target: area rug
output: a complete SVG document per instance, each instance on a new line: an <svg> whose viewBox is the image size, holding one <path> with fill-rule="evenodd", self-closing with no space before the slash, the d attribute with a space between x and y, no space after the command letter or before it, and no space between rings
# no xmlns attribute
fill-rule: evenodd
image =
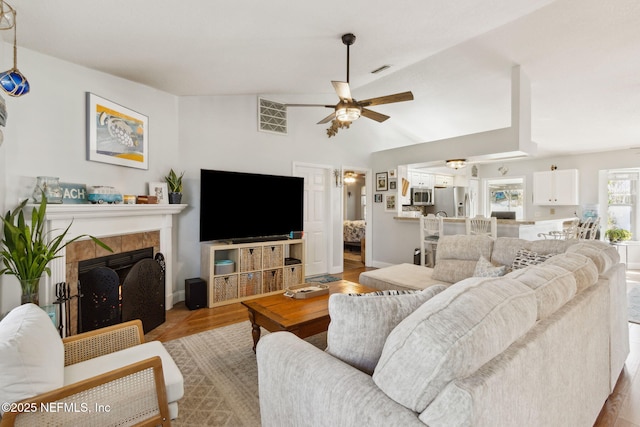
<svg viewBox="0 0 640 427"><path fill-rule="evenodd" d="M260 426L260 419L256 357L252 349L253 343L250 322L245 321L236 324L203 332L163 343L183 374L185 389L184 397L179 401L179 416L171 425L178 426ZM306 339L321 349L326 348L326 332ZM262 330L262 336L268 334L267 330Z"/></svg>
<svg viewBox="0 0 640 427"><path fill-rule="evenodd" d="M326 283L343 280L339 278L334 276L328 275L315 275L317 276L313 276L307 277L305 278L305 282Z"/></svg>
<svg viewBox="0 0 640 427"><path fill-rule="evenodd" d="M640 285L634 285L628 293L628 300L629 322L640 324Z"/></svg>

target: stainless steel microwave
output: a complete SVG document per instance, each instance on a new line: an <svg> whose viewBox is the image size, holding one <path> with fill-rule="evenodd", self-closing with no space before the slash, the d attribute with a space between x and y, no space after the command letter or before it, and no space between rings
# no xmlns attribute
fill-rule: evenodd
<svg viewBox="0 0 640 427"><path fill-rule="evenodd" d="M430 206L434 204L433 193L433 189L431 188L415 187L411 189L411 204L419 206Z"/></svg>

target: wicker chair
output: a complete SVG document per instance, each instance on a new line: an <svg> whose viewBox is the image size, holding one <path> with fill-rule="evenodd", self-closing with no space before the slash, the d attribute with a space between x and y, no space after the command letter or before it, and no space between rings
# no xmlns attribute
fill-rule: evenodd
<svg viewBox="0 0 640 427"><path fill-rule="evenodd" d="M146 350L141 320L136 320L103 328L63 339L65 379L63 386L16 402L10 411L4 411L0 426L29 425L170 425L171 414L169 410L163 365L171 370L178 367L168 365L164 355L139 356ZM88 366L94 372L101 370L91 365L91 358L102 367L104 372L76 382L67 383L67 378L82 374L81 369ZM131 353L136 353L137 361L130 363L124 362L131 359ZM123 366L112 369L118 363ZM52 325L48 317L44 314L48 322Z"/></svg>

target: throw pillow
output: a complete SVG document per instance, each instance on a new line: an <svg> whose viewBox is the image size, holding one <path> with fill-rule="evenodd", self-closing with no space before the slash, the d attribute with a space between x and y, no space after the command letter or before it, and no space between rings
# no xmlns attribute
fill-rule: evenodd
<svg viewBox="0 0 640 427"><path fill-rule="evenodd" d="M476 277L497 277L505 275L507 271L507 266L495 266L488 260L485 257L481 256L476 265L473 276Z"/></svg>
<svg viewBox="0 0 640 427"><path fill-rule="evenodd" d="M25 304L13 309L0 323L0 385L0 402L10 403L19 401L63 386L64 376L64 347L56 329L48 315L39 306L32 304Z"/></svg>
<svg viewBox="0 0 640 427"><path fill-rule="evenodd" d="M558 254L552 253L544 255L531 251L524 249L519 249L517 253L511 266L511 270L514 270L527 267L531 265L536 265L541 263Z"/></svg>
<svg viewBox="0 0 640 427"><path fill-rule="evenodd" d="M377 363L388 335L398 323L426 301L446 288L442 285L435 285L421 291L382 291L356 296L345 294L331 294L329 300L328 307L331 320L327 332L327 352L335 357L364 372L371 374Z"/></svg>

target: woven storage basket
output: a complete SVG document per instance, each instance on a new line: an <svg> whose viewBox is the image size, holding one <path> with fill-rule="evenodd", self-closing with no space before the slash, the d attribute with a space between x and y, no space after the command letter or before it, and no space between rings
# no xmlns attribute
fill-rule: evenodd
<svg viewBox="0 0 640 427"><path fill-rule="evenodd" d="M286 287L303 283L302 268L299 264L295 266L286 266L284 269L284 286Z"/></svg>
<svg viewBox="0 0 640 427"><path fill-rule="evenodd" d="M263 268L272 268L279 267L283 266L284 259L283 258L283 245L275 245L271 246L265 246L263 256Z"/></svg>
<svg viewBox="0 0 640 427"><path fill-rule="evenodd" d="M223 276L214 278L214 302L225 301L225 300L234 299L238 297L238 288L237 284L238 280L236 275L229 276Z"/></svg>
<svg viewBox="0 0 640 427"><path fill-rule="evenodd" d="M275 269L273 270L265 270L263 278L263 293L271 292L283 289L283 269Z"/></svg>
<svg viewBox="0 0 640 427"><path fill-rule="evenodd" d="M248 296L259 294L261 293L262 276L262 272L253 272L251 273L246 273L240 274L239 285L239 297L243 297Z"/></svg>
<svg viewBox="0 0 640 427"><path fill-rule="evenodd" d="M262 253L262 247L252 247L248 248L240 248L240 267L239 272L245 272L252 271L261 269Z"/></svg>

